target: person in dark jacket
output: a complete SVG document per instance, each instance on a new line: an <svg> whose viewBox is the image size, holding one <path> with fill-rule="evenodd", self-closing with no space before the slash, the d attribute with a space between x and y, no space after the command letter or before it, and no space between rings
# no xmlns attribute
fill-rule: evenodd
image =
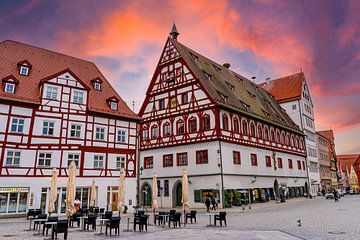
<svg viewBox="0 0 360 240"><path fill-rule="evenodd" d="M212 205L211 210L216 210L216 204L217 206L216 200L214 196L212 196L211 199L211 203Z"/></svg>
<svg viewBox="0 0 360 240"><path fill-rule="evenodd" d="M210 210L210 199L208 196L205 201L206 209L207 207L207 212L211 211Z"/></svg>

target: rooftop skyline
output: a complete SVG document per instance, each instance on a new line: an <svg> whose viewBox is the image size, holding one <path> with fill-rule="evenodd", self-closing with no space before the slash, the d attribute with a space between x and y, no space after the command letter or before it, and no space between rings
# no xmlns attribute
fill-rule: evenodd
<svg viewBox="0 0 360 240"><path fill-rule="evenodd" d="M132 101L135 101L135 112L139 110L149 83L172 25L175 21L180 34L177 40L219 63L230 62L232 70L249 78L256 75L256 83L264 82L267 77L274 79L303 71L309 85L314 105L316 129L321 130L332 128L335 134L336 151L340 154L360 152L360 80L360 28L359 1L269 1L265 0L253 1L141 1L38 1L2 1L0 12L1 41L8 39L18 41L92 61L96 64L126 102L132 109Z"/></svg>

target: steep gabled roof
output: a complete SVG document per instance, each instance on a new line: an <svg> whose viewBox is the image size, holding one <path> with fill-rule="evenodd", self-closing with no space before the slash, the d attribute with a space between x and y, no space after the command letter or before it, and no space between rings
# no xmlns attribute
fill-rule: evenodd
<svg viewBox="0 0 360 240"><path fill-rule="evenodd" d="M360 158L360 154L345 154L341 155L336 155L337 159L339 163L340 166L341 164L342 169L346 169L350 174L351 168L351 166L355 164Z"/></svg>
<svg viewBox="0 0 360 240"><path fill-rule="evenodd" d="M301 99L303 81L304 81L305 77L303 72L301 72L292 75L272 80L271 80L268 85L266 82L262 83L259 84L259 86L265 89L271 93L279 103L287 102Z"/></svg>
<svg viewBox="0 0 360 240"><path fill-rule="evenodd" d="M60 72L66 69L70 69L83 83L89 89L89 97L88 108L90 111L131 118L138 119L138 115L133 112L130 109L117 93L111 85L105 78L94 63L70 56L40 48L18 42L7 40L0 43L0 79L13 74L19 82L15 94L8 94L0 91L0 99L24 102L36 104L40 104L40 93L39 84L41 80ZM24 76L19 74L18 63L25 60L31 64L32 68L29 76ZM108 105L106 99L115 95L119 100L118 106L118 110L112 110ZM96 78L100 79L102 83L101 91L97 91L93 89L91 81Z"/></svg>
<svg viewBox="0 0 360 240"><path fill-rule="evenodd" d="M191 71L204 87L207 93L215 100L218 105L237 111L276 125L301 133L298 127L269 93L241 75L232 71L228 68L209 59L180 43L176 40L169 38L169 41L173 44L187 64Z"/></svg>

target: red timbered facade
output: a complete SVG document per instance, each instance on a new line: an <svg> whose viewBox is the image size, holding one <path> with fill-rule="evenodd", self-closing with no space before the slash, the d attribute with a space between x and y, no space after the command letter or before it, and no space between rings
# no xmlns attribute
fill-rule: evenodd
<svg viewBox="0 0 360 240"><path fill-rule="evenodd" d="M136 188L136 125L139 120L138 116L132 112L93 63L83 60L27 45L11 41L0 42L0 76L3 86L0 95L0 119L2 123L0 130L0 177L1 181L0 192L0 214L23 213L28 206L45 210L47 206L48 191L52 169L57 168L59 176L59 198L57 208L58 213L64 212L64 200L68 166L71 161L75 161L78 168L77 173L77 196L84 206L89 206L91 182L95 179L98 193L97 205L117 209L117 181L121 167L126 170L127 184L127 204L135 204Z"/></svg>
<svg viewBox="0 0 360 240"><path fill-rule="evenodd" d="M225 202L225 189L247 189L250 201L259 201L260 195L265 191L271 192L272 196L279 195L279 189L286 191L295 196L302 194L306 186L306 171L284 167L278 168L278 158L298 160L303 163L307 152L304 147L304 135L268 92L240 75L230 70L228 64L220 65L181 44L177 40L176 26L167 41L147 91L145 100L139 112L141 118L140 155L140 165L145 167L141 179L141 189L149 189L153 172L157 173L164 208L181 205L181 185L180 180L183 167L187 168L192 182L190 193L194 205L202 206L203 197L213 195ZM259 168L251 167L250 158L252 154L257 155ZM265 161L270 156L272 160L272 169L266 169ZM142 204L148 204L146 195L142 195ZM262 183L251 182L250 178L260 179ZM176 158L181 155L181 165ZM172 164L164 164L168 162L173 159Z"/></svg>

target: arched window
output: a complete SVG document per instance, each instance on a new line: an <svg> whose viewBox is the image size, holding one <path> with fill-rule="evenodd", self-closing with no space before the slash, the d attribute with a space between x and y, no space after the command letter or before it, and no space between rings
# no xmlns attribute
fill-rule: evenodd
<svg viewBox="0 0 360 240"><path fill-rule="evenodd" d="M202 131L206 131L210 129L210 116L206 114L207 115L202 116L201 120L201 124L200 129L201 127Z"/></svg>
<svg viewBox="0 0 360 240"><path fill-rule="evenodd" d="M265 127L264 136L264 140L268 141L269 139L269 134L268 129L269 128Z"/></svg>
<svg viewBox="0 0 360 240"><path fill-rule="evenodd" d="M290 145L289 136L290 135L286 135L286 141L285 143L288 147Z"/></svg>
<svg viewBox="0 0 360 240"><path fill-rule="evenodd" d="M297 136L295 142L295 147L298 148L299 148L299 140Z"/></svg>
<svg viewBox="0 0 360 240"><path fill-rule="evenodd" d="M262 130L261 126L258 126L258 138L261 139L262 139Z"/></svg>
<svg viewBox="0 0 360 240"><path fill-rule="evenodd" d="M195 117L193 117L189 119L189 133L193 133L197 131L197 121Z"/></svg>
<svg viewBox="0 0 360 240"><path fill-rule="evenodd" d="M275 137L275 135L274 130L271 130L271 140L270 138L271 142L276 142Z"/></svg>
<svg viewBox="0 0 360 240"><path fill-rule="evenodd" d="M163 127L163 136L165 137L169 137L171 134L171 127L169 122L168 122L164 124Z"/></svg>
<svg viewBox="0 0 360 240"><path fill-rule="evenodd" d="M147 127L144 127L142 131L142 140L148 140L149 136L149 131Z"/></svg>
<svg viewBox="0 0 360 240"><path fill-rule="evenodd" d="M280 143L280 134L277 130L277 137L275 142Z"/></svg>
<svg viewBox="0 0 360 240"><path fill-rule="evenodd" d="M225 130L229 130L228 118L227 115L223 114L222 121L224 131Z"/></svg>
<svg viewBox="0 0 360 240"><path fill-rule="evenodd" d="M184 134L185 130L184 123L184 121L180 119L180 121L179 119L176 123L176 133L177 135L181 135Z"/></svg>
<svg viewBox="0 0 360 240"><path fill-rule="evenodd" d="M250 133L251 137L255 137L255 126L252 122L250 125Z"/></svg>
<svg viewBox="0 0 360 240"><path fill-rule="evenodd" d="M290 142L290 146L293 147L294 147L294 136L291 136Z"/></svg>
<svg viewBox="0 0 360 240"><path fill-rule="evenodd" d="M281 135L281 144L285 144L285 135L283 132Z"/></svg>
<svg viewBox="0 0 360 240"><path fill-rule="evenodd" d="M233 130L235 133L239 133L240 131L239 126L239 122L237 118L235 117L233 121Z"/></svg>
<svg viewBox="0 0 360 240"><path fill-rule="evenodd" d="M246 120L242 121L242 131L243 135L248 135L248 131L247 128L248 130L248 125L246 121L244 121Z"/></svg>
<svg viewBox="0 0 360 240"><path fill-rule="evenodd" d="M300 144L299 148L302 149L304 149L304 142L302 138L300 140Z"/></svg>
<svg viewBox="0 0 360 240"><path fill-rule="evenodd" d="M153 125L151 129L151 138L154 139L158 138L159 134L158 127L157 125Z"/></svg>

